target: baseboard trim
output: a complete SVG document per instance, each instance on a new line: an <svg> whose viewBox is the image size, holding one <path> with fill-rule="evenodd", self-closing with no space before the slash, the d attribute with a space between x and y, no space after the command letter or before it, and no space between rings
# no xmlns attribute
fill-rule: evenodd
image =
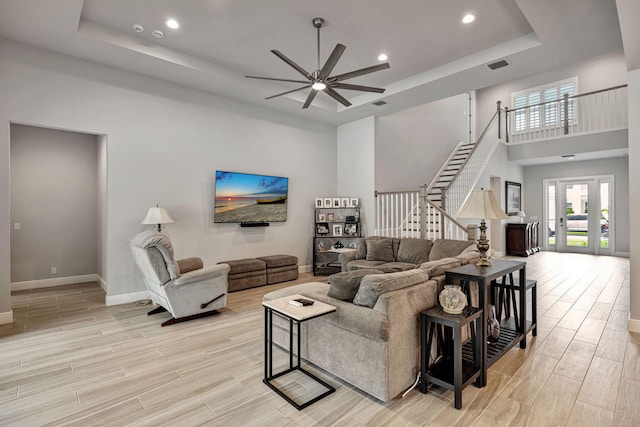
<svg viewBox="0 0 640 427"><path fill-rule="evenodd" d="M105 292L105 293L109 293L107 291L107 284L105 280L98 274L96 274L96 280Z"/></svg>
<svg viewBox="0 0 640 427"><path fill-rule="evenodd" d="M631 332L640 333L640 319L633 319L630 317L628 321L628 331Z"/></svg>
<svg viewBox="0 0 640 427"><path fill-rule="evenodd" d="M11 291L27 290L74 284L97 281L97 274L87 274L89 275L70 276L28 281L16 282L11 282Z"/></svg>
<svg viewBox="0 0 640 427"><path fill-rule="evenodd" d="M615 251L617 252L613 252L613 256L619 257L623 257L628 258L630 257L630 253L628 252L623 252Z"/></svg>
<svg viewBox="0 0 640 427"><path fill-rule="evenodd" d="M298 267L299 273L304 273L311 272L312 270L312 265L302 265Z"/></svg>
<svg viewBox="0 0 640 427"><path fill-rule="evenodd" d="M0 313L0 325L2 324L6 324L13 323L13 314L12 310L7 311L9 312L4 312Z"/></svg>
<svg viewBox="0 0 640 427"><path fill-rule="evenodd" d="M138 301L148 299L150 298L148 290L130 293L117 295L107 295L105 299L105 305L110 306L124 304Z"/></svg>

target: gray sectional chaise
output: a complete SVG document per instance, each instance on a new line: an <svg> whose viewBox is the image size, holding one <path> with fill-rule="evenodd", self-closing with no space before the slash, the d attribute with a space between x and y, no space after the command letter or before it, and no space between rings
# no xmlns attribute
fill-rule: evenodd
<svg viewBox="0 0 640 427"><path fill-rule="evenodd" d="M312 282L281 289L264 295L264 301L298 294L336 306L336 312L302 324L301 351L302 357L383 402L390 401L414 383L419 367L419 329L418 316L420 312L436 305L438 292L443 286L445 270L476 261L479 255L471 241L439 240L425 244L414 239L390 239L381 243L385 247L397 245L393 261L376 260L382 262L376 265L351 263L361 260L367 261L367 250L357 249L363 257L343 260L346 271L329 277L330 283ZM428 249L427 253L414 254L416 260L427 260L390 273L384 272L385 268L398 268L398 264L381 268L387 262L397 263L398 254L408 255L408 247ZM274 342L288 349L288 324L275 316L274 321ZM363 244L368 244L372 259L377 244L370 244L374 240L361 239Z"/></svg>

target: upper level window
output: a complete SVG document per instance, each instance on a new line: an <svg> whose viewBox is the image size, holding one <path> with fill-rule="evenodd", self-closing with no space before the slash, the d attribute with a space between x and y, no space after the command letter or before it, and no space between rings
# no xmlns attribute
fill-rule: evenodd
<svg viewBox="0 0 640 427"><path fill-rule="evenodd" d="M564 93L570 96L577 94L578 82L576 77L573 78L517 92L512 93L511 101L515 115L515 132L530 131L559 126L563 123L565 106L563 100ZM568 105L568 119L572 122L575 112L573 103L570 101Z"/></svg>

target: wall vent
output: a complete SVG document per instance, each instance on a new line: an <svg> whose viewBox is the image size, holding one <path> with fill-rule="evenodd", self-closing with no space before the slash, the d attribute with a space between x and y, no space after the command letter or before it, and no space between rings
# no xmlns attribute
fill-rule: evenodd
<svg viewBox="0 0 640 427"><path fill-rule="evenodd" d="M372 104L379 107L387 104L388 103L382 100L374 102Z"/></svg>
<svg viewBox="0 0 640 427"><path fill-rule="evenodd" d="M501 59L494 62L485 65L489 68L489 69L494 70L510 65L508 61L505 59Z"/></svg>

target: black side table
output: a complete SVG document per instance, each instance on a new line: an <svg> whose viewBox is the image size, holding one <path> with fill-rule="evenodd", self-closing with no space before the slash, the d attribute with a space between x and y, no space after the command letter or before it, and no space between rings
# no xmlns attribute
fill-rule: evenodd
<svg viewBox="0 0 640 427"><path fill-rule="evenodd" d="M450 390L454 390L454 405L456 409L460 409L462 405L462 389L481 376L481 358L482 352L480 331L482 327L483 309L466 306L462 313L457 315L445 313L441 307L437 306L420 313L421 371L421 392L426 393L430 383L436 384ZM466 325L470 325L472 349L471 353L463 352L461 337L461 329ZM429 367L429 358L436 329L438 342L438 355L443 354ZM438 325L452 329L453 335L452 340L447 330L443 335L442 328Z"/></svg>

